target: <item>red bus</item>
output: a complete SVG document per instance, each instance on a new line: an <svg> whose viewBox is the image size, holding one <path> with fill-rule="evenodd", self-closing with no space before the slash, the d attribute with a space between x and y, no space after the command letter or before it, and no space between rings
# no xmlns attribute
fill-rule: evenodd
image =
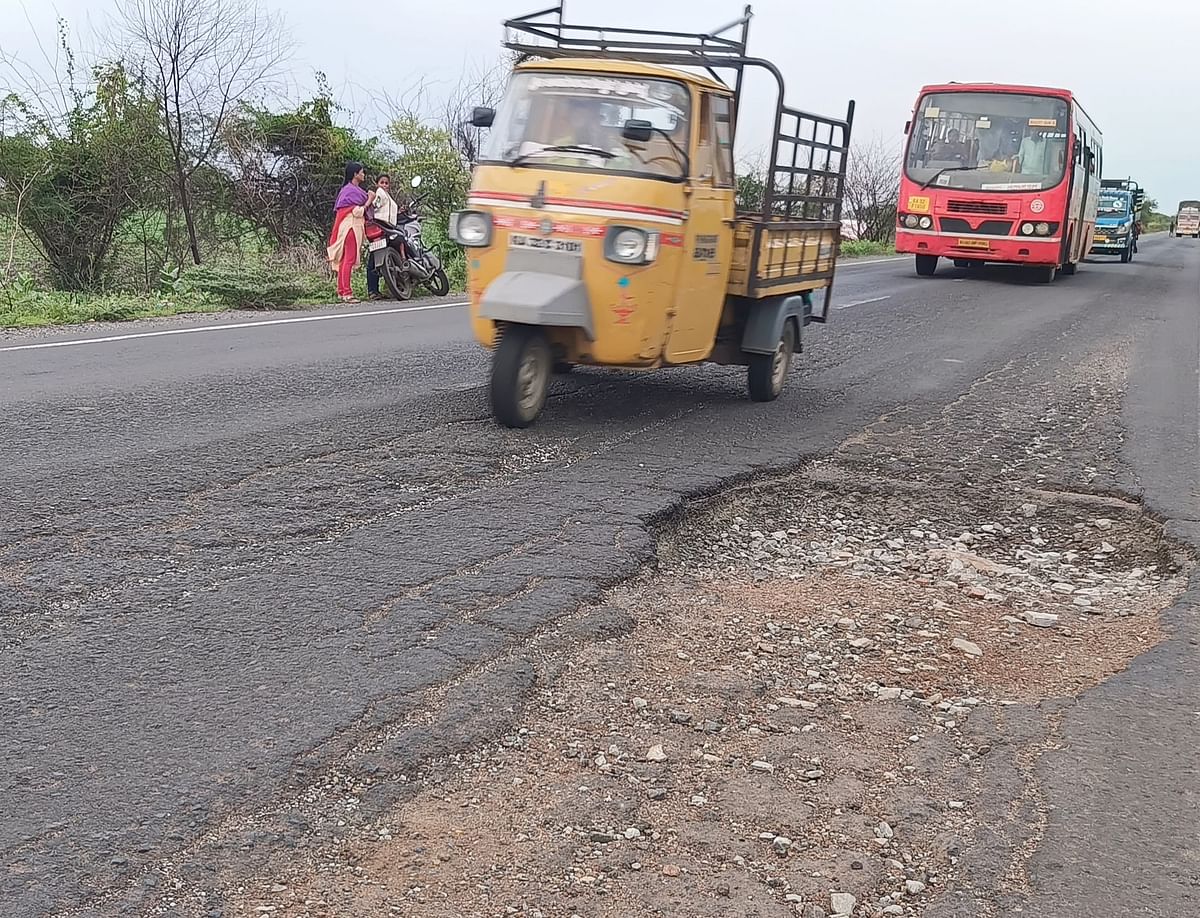
<svg viewBox="0 0 1200 918"><path fill-rule="evenodd" d="M898 201L897 252L915 254L917 275L932 276L942 256L964 268L986 262L1029 265L1041 282L1050 283L1058 272L1073 274L1092 244L1102 172L1102 135L1069 90L996 84L953 83L923 87L906 131L907 138Z"/></svg>

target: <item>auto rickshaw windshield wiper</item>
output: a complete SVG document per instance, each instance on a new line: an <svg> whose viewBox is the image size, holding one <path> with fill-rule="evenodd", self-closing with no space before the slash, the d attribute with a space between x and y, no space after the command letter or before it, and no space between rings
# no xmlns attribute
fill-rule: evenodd
<svg viewBox="0 0 1200 918"><path fill-rule="evenodd" d="M973 166L961 165L963 166L946 167L939 170L925 182L919 186L923 189L930 187L935 180L942 175L948 172L961 171L969 171L979 169L978 165Z"/></svg>
<svg viewBox="0 0 1200 918"><path fill-rule="evenodd" d="M575 144L563 144L559 145L551 145L527 152L504 162L513 168L526 162L531 158L543 153L554 152L571 152L598 156L604 159L612 159L616 156L611 152L597 147Z"/></svg>
<svg viewBox="0 0 1200 918"><path fill-rule="evenodd" d="M681 175L685 180L690 172L690 160L687 153L680 144L673 139L667 131L661 129L657 129L672 147L678 156L678 163L681 169Z"/></svg>

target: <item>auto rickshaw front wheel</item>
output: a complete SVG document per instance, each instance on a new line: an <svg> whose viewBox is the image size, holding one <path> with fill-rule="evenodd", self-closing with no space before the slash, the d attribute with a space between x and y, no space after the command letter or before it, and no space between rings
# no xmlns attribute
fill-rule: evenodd
<svg viewBox="0 0 1200 918"><path fill-rule="evenodd" d="M523 325L511 325L504 328L493 358L490 391L491 412L499 424L511 428L526 428L534 422L545 405L553 363L551 348L542 328Z"/></svg>
<svg viewBox="0 0 1200 918"><path fill-rule="evenodd" d="M785 321L781 337L773 354L748 354L748 386L751 399L760 402L774 401L781 394L791 365L796 346L796 324L791 318Z"/></svg>

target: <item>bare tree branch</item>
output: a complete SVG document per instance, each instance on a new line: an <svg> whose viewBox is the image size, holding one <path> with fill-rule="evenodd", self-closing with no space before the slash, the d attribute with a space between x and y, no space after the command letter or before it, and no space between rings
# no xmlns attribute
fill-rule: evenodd
<svg viewBox="0 0 1200 918"><path fill-rule="evenodd" d="M853 145L848 160L845 187L845 214L855 228L857 238L880 242L890 241L894 236L900 177L900 151L896 145L877 135L866 142Z"/></svg>
<svg viewBox="0 0 1200 918"><path fill-rule="evenodd" d="M172 156L173 182L187 229L190 254L197 265L202 259L190 186L197 171L211 165L229 118L238 105L264 96L278 77L291 46L281 17L264 9L259 3L234 0L122 0L120 8L121 40L127 53L145 64L154 80L163 126Z"/></svg>

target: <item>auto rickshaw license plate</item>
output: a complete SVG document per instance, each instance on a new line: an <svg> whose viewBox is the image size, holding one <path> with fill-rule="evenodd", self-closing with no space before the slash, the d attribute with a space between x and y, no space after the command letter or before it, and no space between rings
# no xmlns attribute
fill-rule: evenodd
<svg viewBox="0 0 1200 918"><path fill-rule="evenodd" d="M531 236L523 234L511 234L509 241L510 247L517 248L524 248L574 254L581 254L583 249L582 242L578 240L552 238Z"/></svg>
<svg viewBox="0 0 1200 918"><path fill-rule="evenodd" d="M971 239L958 239L957 246L961 248L986 249L990 248L990 244L987 240Z"/></svg>

